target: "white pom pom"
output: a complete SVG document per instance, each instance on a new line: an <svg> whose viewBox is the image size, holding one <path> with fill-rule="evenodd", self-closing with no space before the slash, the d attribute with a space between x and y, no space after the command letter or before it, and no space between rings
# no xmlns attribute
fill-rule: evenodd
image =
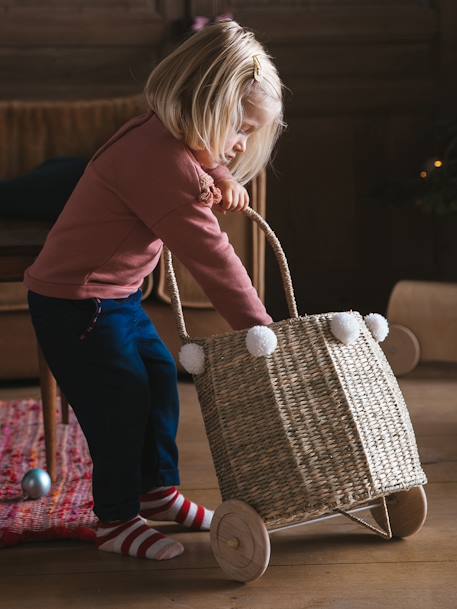
<svg viewBox="0 0 457 609"><path fill-rule="evenodd" d="M365 322L376 341L380 342L384 341L387 336L389 332L389 327L387 319L381 315L376 313L370 313L363 318Z"/></svg>
<svg viewBox="0 0 457 609"><path fill-rule="evenodd" d="M204 350L200 345L193 343L187 343L181 347L178 356L180 362L186 371L191 374L199 374L203 372L205 367L204 362Z"/></svg>
<svg viewBox="0 0 457 609"><path fill-rule="evenodd" d="M277 338L274 332L270 328L263 326L255 326L250 328L246 336L246 344L247 348L252 355L258 357L270 355L277 348Z"/></svg>
<svg viewBox="0 0 457 609"><path fill-rule="evenodd" d="M357 339L360 332L360 328L356 318L352 314L345 312L334 314L330 322L330 329L334 336L346 345L354 343Z"/></svg>

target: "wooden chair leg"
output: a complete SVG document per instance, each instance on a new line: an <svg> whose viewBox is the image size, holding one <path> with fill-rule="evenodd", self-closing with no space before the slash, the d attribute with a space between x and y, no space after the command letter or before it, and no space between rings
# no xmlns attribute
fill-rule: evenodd
<svg viewBox="0 0 457 609"><path fill-rule="evenodd" d="M47 470L53 482L56 478L56 419L57 391L56 382L49 368L39 344L37 344L38 350L38 354L41 394L45 437L46 460Z"/></svg>
<svg viewBox="0 0 457 609"><path fill-rule="evenodd" d="M69 404L65 396L59 386L59 390L61 402L61 415L62 423L64 424L68 424L69 422Z"/></svg>

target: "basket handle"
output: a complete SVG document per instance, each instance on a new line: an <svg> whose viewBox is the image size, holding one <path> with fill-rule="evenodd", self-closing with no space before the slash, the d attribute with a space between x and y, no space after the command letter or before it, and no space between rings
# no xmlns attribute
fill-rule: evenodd
<svg viewBox="0 0 457 609"><path fill-rule="evenodd" d="M283 284L287 301L289 313L291 318L298 318L298 313L290 272L285 254L281 245L276 235L263 217L250 207L244 209L244 214L250 219L256 222L263 231L274 252L279 264ZM191 342L191 339L187 332L177 282L170 250L165 245L163 248L167 285L171 296L172 306L177 324L179 335L183 343Z"/></svg>

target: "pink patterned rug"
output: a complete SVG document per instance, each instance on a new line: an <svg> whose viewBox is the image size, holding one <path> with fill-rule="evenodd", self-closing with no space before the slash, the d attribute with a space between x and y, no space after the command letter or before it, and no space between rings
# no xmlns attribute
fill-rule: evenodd
<svg viewBox="0 0 457 609"><path fill-rule="evenodd" d="M24 474L30 469L39 467L45 469L45 456L44 437L41 402L33 399L23 399L12 401L0 401L0 547L6 547L29 541L63 538L92 541L95 536L94 528L97 519L92 510L93 503L91 487L92 465L86 441L77 422L73 410L69 410L69 425L57 424L57 479L53 484L49 495L36 500L22 500L21 480Z"/></svg>

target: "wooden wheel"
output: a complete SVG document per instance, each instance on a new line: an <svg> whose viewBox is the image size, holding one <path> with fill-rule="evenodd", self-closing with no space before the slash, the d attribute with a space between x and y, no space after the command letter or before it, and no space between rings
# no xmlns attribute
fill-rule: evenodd
<svg viewBox="0 0 457 609"><path fill-rule="evenodd" d="M386 496L386 503L393 536L402 538L411 536L418 532L422 527L426 519L427 513L427 500L425 492L422 486L417 486L407 491L403 491ZM373 517L382 528L386 528L385 517L384 511L382 507L377 507L370 510Z"/></svg>
<svg viewBox="0 0 457 609"><path fill-rule="evenodd" d="M397 324L391 324L388 336L381 346L393 371L396 376L400 376L411 372L418 364L420 357L420 347L418 339L410 329L404 326Z"/></svg>
<svg viewBox="0 0 457 609"><path fill-rule="evenodd" d="M222 570L232 579L243 582L251 582L261 577L267 568L270 557L270 538L266 527L262 519L256 511L245 502L233 499L223 502L216 510L213 516L210 531L210 540L213 553Z"/></svg>

